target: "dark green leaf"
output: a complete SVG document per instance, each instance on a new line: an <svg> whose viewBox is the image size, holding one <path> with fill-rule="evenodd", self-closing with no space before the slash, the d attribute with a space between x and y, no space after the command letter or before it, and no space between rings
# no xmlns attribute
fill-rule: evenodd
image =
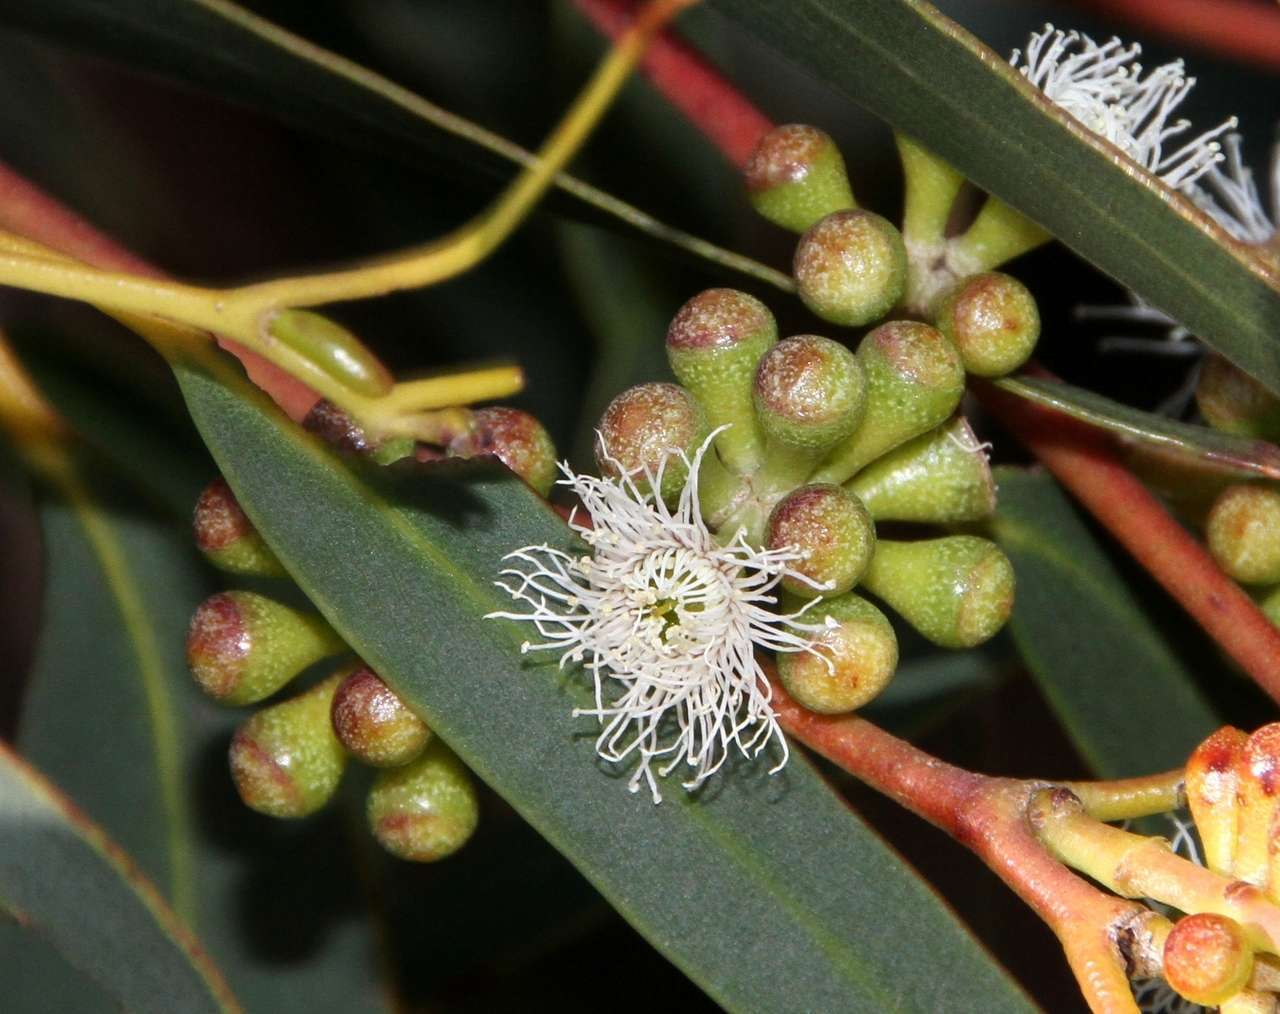
<svg viewBox="0 0 1280 1014"><path fill-rule="evenodd" d="M993 534L1013 562L1017 578L1016 602L1011 624L1014 639L1041 688L1086 760L1103 778L1132 776L1181 765L1198 742L1220 724L1189 672L1154 625L1053 479L1010 468L997 469L1000 500Z"/></svg>
<svg viewBox="0 0 1280 1014"><path fill-rule="evenodd" d="M1132 408L1087 390L1059 381L1036 377L1011 377L995 381L996 385L1009 392L1119 435L1129 441L1154 446L1209 463L1219 472L1234 471L1244 478L1259 476L1280 480L1280 447L1265 441L1237 436Z"/></svg>
<svg viewBox="0 0 1280 1014"><path fill-rule="evenodd" d="M797 0L782 5L771 0L715 0L713 5L835 88L927 146L981 186L1040 223L1078 253L1175 318L1268 386L1280 392L1280 282L1276 270L1243 246L1225 242L1223 234L1187 202L1176 199L1076 121L1046 100L1000 57L922 0Z"/></svg>
<svg viewBox="0 0 1280 1014"><path fill-rule="evenodd" d="M520 657L519 646L528 633L513 623L481 618L508 605L491 584L505 552L529 543L568 543L568 529L522 483L488 469L359 475L272 410L225 366L200 367L184 362L177 370L193 416L238 498L306 592L354 648L461 754L465 761L582 871L632 924L718 1001L732 1008L757 1011L811 1009L1024 1010L1028 1002L931 893L823 783L804 759L795 755L785 773L769 780L760 766L740 765L691 799L670 779L661 806L626 791L624 780L596 763L592 723L569 717L574 706L588 706L592 696L580 674Z"/></svg>

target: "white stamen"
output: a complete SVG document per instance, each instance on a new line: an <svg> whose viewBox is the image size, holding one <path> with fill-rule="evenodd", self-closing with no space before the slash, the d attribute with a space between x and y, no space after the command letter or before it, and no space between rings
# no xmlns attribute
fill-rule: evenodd
<svg viewBox="0 0 1280 1014"><path fill-rule="evenodd" d="M720 545L702 520L698 499L698 471L715 433L690 458L681 451L668 452L654 474L647 468L631 475L611 457L620 478L601 478L576 474L564 463L561 483L577 494L591 520L590 527L570 519L570 526L593 552L580 556L544 545L526 547L507 555L519 565L503 571L498 586L531 608L527 613L501 612L490 616L533 623L543 640L528 648L560 652L560 665L581 661L594 679L595 706L573 712L597 718L602 728L596 744L598 755L611 762L638 759L628 787L634 792L646 782L656 803L661 800L653 765L663 777L682 763L690 770L684 788L694 790L721 767L734 746L746 756L756 756L776 739L782 753L774 773L787 762L788 749L771 704L771 689L754 650L817 652L812 639L824 626L798 622L808 606L791 616L775 613L776 587L784 577L807 580L788 566L803 556L794 549L762 550L750 545L741 531L725 545ZM648 490L661 489L663 472L674 459L685 465L690 476L673 511Z"/></svg>

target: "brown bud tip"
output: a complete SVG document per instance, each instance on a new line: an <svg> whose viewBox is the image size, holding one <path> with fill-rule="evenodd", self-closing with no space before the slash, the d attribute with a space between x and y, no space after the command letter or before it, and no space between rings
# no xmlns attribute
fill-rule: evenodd
<svg viewBox="0 0 1280 1014"><path fill-rule="evenodd" d="M681 451L691 456L705 439L708 431L705 414L691 394L680 386L668 383L647 383L625 390L608 405L600 421L595 449L596 461L603 474L616 477L622 474L642 475L646 470L655 477L665 461L661 493L664 500L676 496L687 480L687 469L670 451Z"/></svg>
<svg viewBox="0 0 1280 1014"><path fill-rule="evenodd" d="M437 739L431 742L419 758L401 767L383 771L378 776L368 796L367 815L371 830L381 845L397 857L411 861L428 862L441 859L460 849L472 835L478 823L478 801L470 774L454 754Z"/></svg>
<svg viewBox="0 0 1280 1014"><path fill-rule="evenodd" d="M459 435L450 445L450 451L464 457L492 454L544 497L549 493L556 477L555 447L547 431L535 417L526 412L506 407L489 407L472 412L470 431Z"/></svg>
<svg viewBox="0 0 1280 1014"><path fill-rule="evenodd" d="M363 428L343 410L329 400L321 398L311 409L303 420L303 427L340 451L363 454L372 452L374 445L367 437Z"/></svg>
<svg viewBox="0 0 1280 1014"><path fill-rule="evenodd" d="M334 696L331 717L335 733L348 752L366 764L379 767L391 767L407 763L420 753L430 738L430 730L379 677L365 666L357 669L342 682Z"/></svg>
<svg viewBox="0 0 1280 1014"><path fill-rule="evenodd" d="M907 264L905 248L899 231L884 218L864 210L849 210L828 215L808 230L798 244L794 255L793 270L800 297L810 310L824 319L843 326L859 326L883 317L901 298L906 278Z"/></svg>
<svg viewBox="0 0 1280 1014"><path fill-rule="evenodd" d="M1028 289L1014 277L998 272L986 272L964 279L940 299L934 311L937 327L955 344L969 373L986 377L1002 376L1016 370L1031 356L1040 334L1040 319L1037 304Z"/></svg>
<svg viewBox="0 0 1280 1014"><path fill-rule="evenodd" d="M760 214L782 227L801 232L830 212L856 207L844 163L837 147L829 135L815 127L799 124L790 124L774 128L759 141L744 169L744 180L750 201Z"/></svg>
<svg viewBox="0 0 1280 1014"><path fill-rule="evenodd" d="M1280 582L1280 491L1260 485L1239 484L1228 487L1215 501L1206 519L1206 537L1211 554L1223 569L1237 581L1250 584L1269 584Z"/></svg>
<svg viewBox="0 0 1280 1014"><path fill-rule="evenodd" d="M768 549L793 548L803 553L803 558L790 564L791 568L813 583L809 584L792 577L784 578L783 585L786 590L805 598L840 595L852 588L865 570L875 546L874 526L868 513L858 498L839 485L815 484L801 487L785 497L775 506L768 521L765 542Z"/></svg>
<svg viewBox="0 0 1280 1014"><path fill-rule="evenodd" d="M1201 412L1210 426L1221 431L1273 441L1280 441L1280 397L1222 356L1211 353L1204 360L1197 386L1196 399Z"/></svg>
<svg viewBox="0 0 1280 1014"><path fill-rule="evenodd" d="M1253 967L1253 951L1242 928L1235 920L1218 914L1201 913L1186 916L1176 924L1167 937L1164 949L1164 974L1169 985L1182 996L1195 1003L1207 1006L1217 1006L1232 997L1245 986Z"/></svg>
<svg viewBox="0 0 1280 1014"><path fill-rule="evenodd" d="M761 360L756 372L754 392L756 413L764 433L786 446L816 450L830 447L849 436L861 421L864 404L866 383L862 368L855 355L846 347L830 339L814 335L802 335L789 338L773 346Z"/></svg>
<svg viewBox="0 0 1280 1014"><path fill-rule="evenodd" d="M896 669L899 654L896 637L888 620L874 605L854 594L847 594L820 603L804 615L814 624L830 621L814 640L816 653L802 651L780 654L778 658L779 676L788 692L804 707L825 714L842 713L861 707L876 697L890 681Z"/></svg>
<svg viewBox="0 0 1280 1014"><path fill-rule="evenodd" d="M668 350L675 351L727 348L764 337L771 341L776 339L776 324L772 314L762 302L749 294L728 288L716 288L703 291L685 303L676 314L668 328L666 339Z"/></svg>
<svg viewBox="0 0 1280 1014"><path fill-rule="evenodd" d="M206 557L218 567L229 572L265 576L278 576L284 574L284 569L246 516L225 480L218 478L208 485L197 500L193 520L193 528L197 546Z"/></svg>

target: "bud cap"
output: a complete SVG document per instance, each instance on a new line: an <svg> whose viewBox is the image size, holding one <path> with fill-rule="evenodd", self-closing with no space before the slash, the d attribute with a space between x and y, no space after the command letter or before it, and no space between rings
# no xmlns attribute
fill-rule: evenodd
<svg viewBox="0 0 1280 1014"><path fill-rule="evenodd" d="M839 596L854 586L868 565L875 545L874 525L866 509L856 497L841 487L829 484L803 486L786 496L774 507L767 524L765 542L767 549L775 550L791 547L804 552L804 558L791 564L791 568L816 583L810 586L789 576L783 579L783 589L803 598Z"/></svg>
<svg viewBox="0 0 1280 1014"><path fill-rule="evenodd" d="M837 622L814 638L816 653L794 652L778 655L778 672L783 685L796 701L810 710L826 714L842 713L861 707L876 697L893 677L898 659L898 646L892 626L882 612L869 602L851 592L820 603L804 615L816 624L829 617Z"/></svg>
<svg viewBox="0 0 1280 1014"><path fill-rule="evenodd" d="M843 159L832 137L815 127L801 124L789 124L776 127L761 138L744 168L744 179L749 199L757 212L774 223L795 232L802 232L830 213L856 207Z"/></svg>
<svg viewBox="0 0 1280 1014"><path fill-rule="evenodd" d="M900 232L884 218L863 210L847 210L828 215L805 232L798 244L793 258L793 271L801 299L810 310L825 320L844 326L860 326L882 318L902 297L907 273L906 251Z"/></svg>
<svg viewBox="0 0 1280 1014"><path fill-rule="evenodd" d="M1035 299L1023 284L1011 276L998 272L985 272L965 278L940 297L933 314L938 328L958 349L968 373L985 377L997 377L1013 372L1030 358L1040 335L1040 317Z"/></svg>
<svg viewBox="0 0 1280 1014"><path fill-rule="evenodd" d="M372 832L382 846L399 858L417 862L430 862L444 858L461 848L472 835L478 823L479 813L477 796L470 774L454 754L440 740L434 739L419 758L403 766L380 772L370 792L367 803L367 817Z"/></svg>

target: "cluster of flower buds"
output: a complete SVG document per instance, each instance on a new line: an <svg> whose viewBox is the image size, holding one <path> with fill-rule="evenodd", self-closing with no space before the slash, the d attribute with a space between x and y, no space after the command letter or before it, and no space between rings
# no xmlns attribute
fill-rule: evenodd
<svg viewBox="0 0 1280 1014"><path fill-rule="evenodd" d="M473 780L463 765L391 688L364 664L349 661L350 649L320 616L257 591L235 590L213 595L197 608L188 631L186 660L200 688L214 700L230 706L254 705L276 694L314 665L337 658L338 665L324 678L297 694L259 709L238 726L229 749L230 770L241 798L251 809L276 818L302 818L322 808L335 794L349 757L379 770L368 793L366 811L372 835L392 854L412 861L431 861L450 855L468 841L478 822L478 802ZM246 516L225 481L217 479L202 493L194 515L196 544L215 565L234 574L279 582L281 598L298 596L287 585L286 571Z"/></svg>

